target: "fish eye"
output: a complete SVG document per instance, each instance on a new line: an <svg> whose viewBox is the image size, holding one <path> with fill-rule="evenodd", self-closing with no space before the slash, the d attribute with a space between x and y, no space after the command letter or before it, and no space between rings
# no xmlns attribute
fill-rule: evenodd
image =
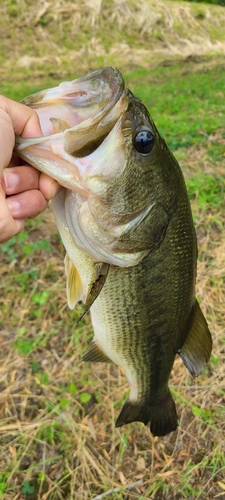
<svg viewBox="0 0 225 500"><path fill-rule="evenodd" d="M148 130L140 130L136 135L134 139L134 146L139 153L144 154L148 154L152 151L154 144L154 137L152 133Z"/></svg>

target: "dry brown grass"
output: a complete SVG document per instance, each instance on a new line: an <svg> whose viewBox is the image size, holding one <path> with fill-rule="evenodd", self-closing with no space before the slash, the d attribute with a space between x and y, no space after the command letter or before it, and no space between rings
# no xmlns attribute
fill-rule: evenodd
<svg viewBox="0 0 225 500"><path fill-rule="evenodd" d="M0 481L7 485L3 496L5 500L89 499L96 500L107 498L114 500L152 499L157 500L205 499L223 498L225 485L225 422L225 342L224 335L225 313L225 235L224 228L225 216L224 203L219 210L200 210L196 201L193 205L194 214L198 219L197 229L200 259L198 267L197 294L213 335L214 346L211 366L195 381L191 378L178 357L175 362L170 383L177 404L180 421L179 430L164 438L153 438L145 426L136 422L120 429L115 429L115 421L127 393L127 383L121 370L113 365L104 363L90 364L81 362L81 356L91 339L91 325L88 317L77 329L76 323L77 315L66 307L62 245L56 232L51 214L47 212L37 221L29 221L27 241L14 243L11 263L7 262L9 252L1 256L1 319L0 408ZM50 240L51 253L45 247L27 252L26 245L43 241L43 237ZM35 279L31 277L24 283L24 275L32 270L36 271ZM82 398L83 393L90 395L89 401L84 402Z"/></svg>
<svg viewBox="0 0 225 500"><path fill-rule="evenodd" d="M175 362L170 383L176 402L180 419L179 430L164 438L153 438L146 427L137 422L117 430L114 424L127 393L127 383L121 370L110 364L90 364L81 362L81 357L93 334L88 316L77 328L76 322L79 312L71 312L66 306L63 258L64 252L51 215L48 211L36 221L29 221L25 241L19 239L0 254L0 302L0 496L5 500L95 500L105 498L113 500L195 500L221 500L225 495L225 340L224 336L225 312L225 206L214 210L203 210L194 202L193 208L197 223L200 259L198 267L197 294L213 335L213 358L210 366L196 381L191 378L178 357ZM163 60L168 64L176 57L194 61L205 52L219 51L224 54L224 32L225 12L222 8L169 2L97 1L70 2L49 0L37 3L33 2L3 0L1 5L0 36L1 81L14 81L54 74L60 79L69 74L78 74L101 65L114 64L123 67L138 65L149 67ZM188 178L199 170L213 173L204 145L177 152ZM224 175L224 156L220 162L213 163L213 171L218 175ZM224 141L223 131L218 131L216 142ZM50 252L43 241L43 237L50 241ZM208 62L214 65L217 57Z"/></svg>
<svg viewBox="0 0 225 500"><path fill-rule="evenodd" d="M197 55L225 53L225 13L223 8L218 6L196 5L192 3L148 0L137 2L133 0L97 0L93 1L51 0L39 2L19 0L2 0L1 7L0 27L1 53L0 57L2 81L7 79L10 72L10 79L23 79L25 74L31 70L39 76L54 75L61 78L69 74L80 74L99 65L113 64L120 67L139 65L148 68L162 60L172 57L184 58Z"/></svg>
<svg viewBox="0 0 225 500"><path fill-rule="evenodd" d="M62 265L62 248L55 233L51 216L46 213L43 223L37 228L32 220L29 236L35 241L43 237L50 237L52 251L50 255L43 250L35 252L25 259L16 246L17 257L11 264L1 263L2 303L2 328L0 333L1 353L0 378L1 382L0 439L1 444L0 471L8 472L7 487L3 499L85 499L104 498L103 493L108 491L108 498L132 500L136 498L172 499L193 498L206 499L222 498L225 475L224 407L225 399L224 331L225 309L224 283L225 269L225 237L224 230L205 229L205 217L203 213L204 234L200 225L198 230L201 259L199 266L197 292L213 333L214 343L213 356L219 361L195 381L191 379L178 358L175 363L170 385L173 389L180 417L180 425L178 431L162 439L152 438L147 428L137 422L120 430L114 428L115 419L122 402L127 385L121 370L111 365L100 364L90 365L79 362L90 333L89 319L76 334L74 313L65 308L65 283ZM30 283L25 294L13 279L19 273L38 267L38 280ZM35 317L36 305L31 299L38 288L40 296L45 290L49 292L48 300L41 306L41 316ZM23 346L18 353L18 341L22 338L36 344L28 355L23 354ZM21 490L25 480L33 489L29 495L22 495ZM79 397L82 392L88 392L92 398L86 403L81 403ZM136 484L128 490L130 483ZM70 385L76 383L76 390ZM14 344L17 338L17 349Z"/></svg>

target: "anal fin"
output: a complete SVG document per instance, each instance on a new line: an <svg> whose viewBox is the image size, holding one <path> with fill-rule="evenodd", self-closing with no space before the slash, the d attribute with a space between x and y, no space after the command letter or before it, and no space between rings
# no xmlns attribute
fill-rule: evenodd
<svg viewBox="0 0 225 500"><path fill-rule="evenodd" d="M89 286L87 295L84 307L84 311L78 320L78 322L84 317L89 310L93 303L96 299L100 293L105 283L108 274L109 268L109 264L105 263L95 263L95 268L91 282Z"/></svg>
<svg viewBox="0 0 225 500"><path fill-rule="evenodd" d="M83 362L84 361L97 362L111 362L111 361L98 346L94 341L89 347L85 353L82 357Z"/></svg>
<svg viewBox="0 0 225 500"><path fill-rule="evenodd" d="M125 424L130 423L134 421L138 421L142 422L147 426L149 423L150 430L154 436L164 436L169 433L176 430L178 423L178 419L175 404L171 394L168 389L168 393L164 399L155 405L150 405L146 403L138 402L126 401L124 405L116 422L116 427L119 427Z"/></svg>
<svg viewBox="0 0 225 500"><path fill-rule="evenodd" d="M178 352L184 364L191 374L194 377L198 376L206 366L209 360L211 354L212 346L212 338L205 318L203 314L197 301L197 299L194 308L192 325L184 342L181 348Z"/></svg>

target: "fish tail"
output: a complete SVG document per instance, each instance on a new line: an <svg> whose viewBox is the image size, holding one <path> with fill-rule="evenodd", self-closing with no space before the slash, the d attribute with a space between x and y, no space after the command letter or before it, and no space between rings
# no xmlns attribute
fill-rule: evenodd
<svg viewBox="0 0 225 500"><path fill-rule="evenodd" d="M175 403L169 390L167 396L167 397L157 405L151 407L150 420L150 429L154 437L155 436L164 436L177 429L178 421L178 417L177 415Z"/></svg>
<svg viewBox="0 0 225 500"><path fill-rule="evenodd" d="M116 422L116 427L135 421L140 421L147 425L149 424L150 429L153 436L164 436L169 433L176 430L178 423L178 418L174 401L171 394L169 389L166 397L157 404L155 405L151 405L135 402L127 401L124 405L118 418Z"/></svg>

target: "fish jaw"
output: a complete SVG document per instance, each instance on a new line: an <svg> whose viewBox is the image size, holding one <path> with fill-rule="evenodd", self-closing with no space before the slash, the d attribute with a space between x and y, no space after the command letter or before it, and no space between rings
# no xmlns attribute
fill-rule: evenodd
<svg viewBox="0 0 225 500"><path fill-rule="evenodd" d="M95 161L96 155L92 158L89 153L91 144L95 145L96 141L103 140L107 136L126 109L128 104L124 88L123 77L117 69L109 67L92 73L83 78L69 82L63 82L58 87L37 93L24 99L23 103L35 109L40 119L43 137L33 138L16 137L16 143L15 150L19 156L59 182L63 187L80 192L82 190L80 179L83 175L86 164ZM81 155L82 148L86 148Z"/></svg>
<svg viewBox="0 0 225 500"><path fill-rule="evenodd" d="M123 93L124 87L124 82L121 74L115 67L106 67L70 82L62 82L56 87L41 91L25 98L21 102L35 110L39 116L42 131L44 136L52 135L54 132L51 121L49 124L50 117L55 117L63 120L67 122L70 128L94 117L98 117L100 121L104 115L108 113L115 105Z"/></svg>

